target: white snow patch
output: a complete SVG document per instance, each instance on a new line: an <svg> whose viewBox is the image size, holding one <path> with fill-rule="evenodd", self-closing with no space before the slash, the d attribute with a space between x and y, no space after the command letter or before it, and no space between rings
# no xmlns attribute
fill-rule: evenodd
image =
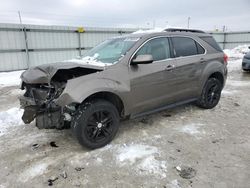
<svg viewBox="0 0 250 188"><path fill-rule="evenodd" d="M244 44L246 45L240 45L232 49L226 49L225 48L224 53L226 53L229 58L236 59L242 59L244 55L250 51L250 49L248 48L250 45Z"/></svg>
<svg viewBox="0 0 250 188"><path fill-rule="evenodd" d="M96 160L98 163L102 163L103 161L103 159L98 157Z"/></svg>
<svg viewBox="0 0 250 188"><path fill-rule="evenodd" d="M190 134L199 134L202 132L199 131L199 127L203 125L201 124L188 124L190 125L185 125L181 130L182 132Z"/></svg>
<svg viewBox="0 0 250 188"><path fill-rule="evenodd" d="M44 174L44 172L45 174L49 165L49 163L42 162L38 162L38 163L33 165L27 169L21 174L20 173L19 180L19 181L23 182L27 182L28 180L40 175Z"/></svg>
<svg viewBox="0 0 250 188"><path fill-rule="evenodd" d="M199 138L199 135L204 134L206 133L203 131L201 131L199 130L202 125L203 127L203 124L198 124L200 123L194 124L196 123L192 123L187 125L186 125L180 128L177 128L177 130L183 133L184 133L195 136L195 137Z"/></svg>
<svg viewBox="0 0 250 188"><path fill-rule="evenodd" d="M250 46L250 45L240 45L232 49L225 49L224 52L229 57L228 66L228 71L230 72L234 71L238 71L241 70L242 60L243 56L250 51L250 49L247 47Z"/></svg>
<svg viewBox="0 0 250 188"><path fill-rule="evenodd" d="M124 146L125 147L119 149L118 151L118 155L116 156L117 162L120 166L125 166L131 165L131 168L134 168L137 173L143 175L156 175L156 177L162 178L166 177L167 167L166 161L161 161L156 159L154 155L159 155L159 152L157 148L153 146L134 144L136 145Z"/></svg>
<svg viewBox="0 0 250 188"><path fill-rule="evenodd" d="M166 177L166 172L165 174L167 166L166 165L166 161L160 161L156 160L154 156L150 156L146 158L142 160L142 161L137 167L142 173L146 172L146 173L158 175L162 177L162 178Z"/></svg>
<svg viewBox="0 0 250 188"><path fill-rule="evenodd" d="M119 162L123 162L128 161L131 163L136 163L134 162L138 159L141 159L151 155L155 153L158 153L158 149L156 147L152 146L143 145L139 145L135 144L137 145L133 145L122 147L124 148L119 149L119 154L117 158Z"/></svg>
<svg viewBox="0 0 250 188"><path fill-rule="evenodd" d="M172 180L169 184L168 183L166 187L171 188L181 188L180 184L179 184L178 180L174 179L176 180Z"/></svg>
<svg viewBox="0 0 250 188"><path fill-rule="evenodd" d="M25 70L21 70L21 71L4 72L1 72L0 75L0 86L3 87L12 86L19 85L21 81L20 77L21 75L24 71Z"/></svg>
<svg viewBox="0 0 250 188"><path fill-rule="evenodd" d="M154 138L159 139L163 137L160 135L155 135Z"/></svg>
<svg viewBox="0 0 250 188"><path fill-rule="evenodd" d="M243 70L242 69L242 59L236 59L238 60L234 60L228 61L228 67L227 65L228 71L228 72L239 71Z"/></svg>
<svg viewBox="0 0 250 188"><path fill-rule="evenodd" d="M235 95L233 94L238 93L238 90L224 90L226 89L222 90L222 95L226 96Z"/></svg>
<svg viewBox="0 0 250 188"><path fill-rule="evenodd" d="M9 94L12 95L16 96L16 95L20 96L18 95L22 95L26 92L24 90L18 89L11 89Z"/></svg>
<svg viewBox="0 0 250 188"><path fill-rule="evenodd" d="M65 60L65 62L70 62L77 63L85 65L90 65L102 67L113 65L112 63L104 63L100 61L97 60L97 59L99 55L97 54L96 53L93 57L91 56L86 56L82 58L78 59Z"/></svg>
<svg viewBox="0 0 250 188"><path fill-rule="evenodd" d="M23 113L23 110L15 107L15 108L8 109L10 110L0 112L0 136L1 136L7 133L10 127L22 125L23 123L21 118Z"/></svg>
<svg viewBox="0 0 250 188"><path fill-rule="evenodd" d="M228 80L227 83L227 85L230 85L236 87L243 87L250 86L250 82L248 81L242 81L232 80Z"/></svg>

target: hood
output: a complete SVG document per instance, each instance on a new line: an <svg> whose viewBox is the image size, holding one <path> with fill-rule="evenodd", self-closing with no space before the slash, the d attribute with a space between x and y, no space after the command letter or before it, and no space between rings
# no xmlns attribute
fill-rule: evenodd
<svg viewBox="0 0 250 188"><path fill-rule="evenodd" d="M78 67L79 68L78 77L80 73L80 76L95 72L104 70L105 67L90 64L84 63L78 63L77 60L69 60L71 61L67 61L49 64L42 65L30 68L29 69L22 73L21 78L25 83L33 84L44 83L49 83L54 75L60 70L66 70L64 71L76 69L74 71L75 73ZM88 72L87 70L93 70Z"/></svg>

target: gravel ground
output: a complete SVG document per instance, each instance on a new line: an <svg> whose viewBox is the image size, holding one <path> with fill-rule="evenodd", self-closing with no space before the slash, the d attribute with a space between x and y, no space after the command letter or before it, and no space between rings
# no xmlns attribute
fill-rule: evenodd
<svg viewBox="0 0 250 188"><path fill-rule="evenodd" d="M250 184L250 105L250 73L244 73L239 69L234 69L230 73L219 104L216 108L209 110L202 110L192 104L161 112L144 118L131 121L122 122L119 133L112 143L103 148L91 151L80 146L69 130L38 130L33 123L29 125L24 125L18 121L20 114L17 97L20 93L16 86L0 87L0 116L4 117L0 123L1 128L0 137L0 188L9 187L45 187L49 186L58 187L102 187L106 188L117 187L151 187L184 188L190 187L201 188L248 188Z"/></svg>

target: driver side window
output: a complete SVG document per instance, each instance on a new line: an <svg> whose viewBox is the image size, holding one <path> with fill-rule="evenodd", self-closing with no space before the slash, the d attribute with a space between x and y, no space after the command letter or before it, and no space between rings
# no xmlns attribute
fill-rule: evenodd
<svg viewBox="0 0 250 188"><path fill-rule="evenodd" d="M144 44L142 48L137 52L135 57L137 57L139 55L152 55L154 61L158 61L170 58L171 57L170 52L169 42L168 38L167 38L162 37L160 38L153 39L149 41L145 44Z"/></svg>

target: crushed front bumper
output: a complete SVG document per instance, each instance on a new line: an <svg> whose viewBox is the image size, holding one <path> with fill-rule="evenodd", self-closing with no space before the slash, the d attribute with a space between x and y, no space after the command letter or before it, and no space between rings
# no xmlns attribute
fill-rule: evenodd
<svg viewBox="0 0 250 188"><path fill-rule="evenodd" d="M37 105L44 102L40 101L36 101L33 99L28 97L22 96L19 97L21 108L25 109L24 110L24 113L22 117L23 123L27 124L31 123L35 118L36 120L36 126L40 129L50 129L54 128L61 129L64 127L64 117L62 114L62 107L56 105L52 105L49 107L41 105Z"/></svg>

